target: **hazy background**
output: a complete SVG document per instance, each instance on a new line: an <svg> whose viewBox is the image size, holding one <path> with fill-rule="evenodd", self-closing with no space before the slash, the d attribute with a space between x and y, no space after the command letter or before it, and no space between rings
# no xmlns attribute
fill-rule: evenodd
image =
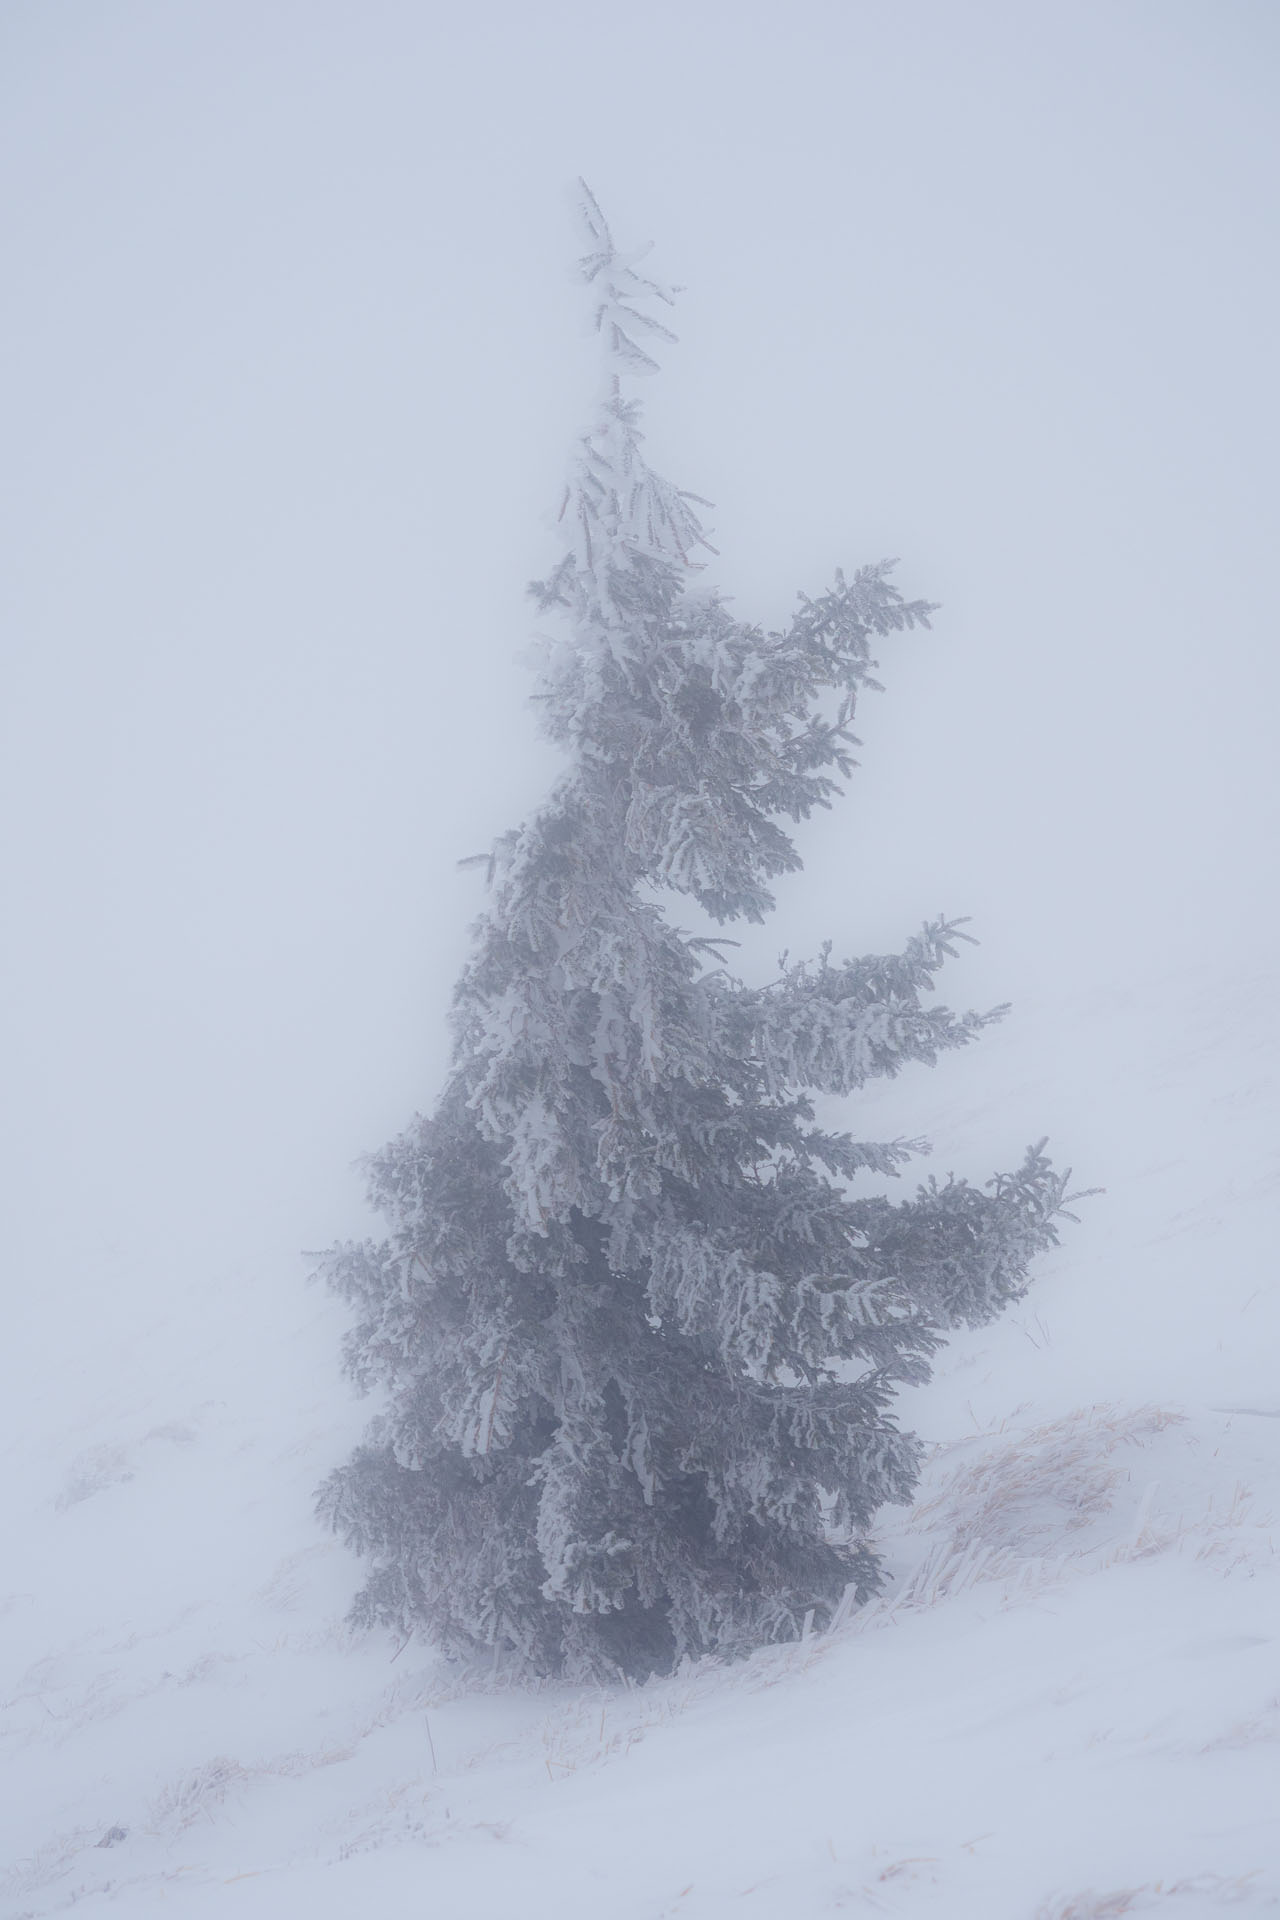
<svg viewBox="0 0 1280 1920"><path fill-rule="evenodd" d="M3 1030L5 1246L15 1298L65 1304L69 1322L150 1274L260 1262L264 1287L295 1285L295 1249L366 1229L353 1162L433 1099L445 1060L444 1015L481 885L455 866L538 800L554 764L534 740L520 655L538 624L522 587L557 556L549 512L593 382L566 186L584 172L626 246L655 239L654 270L686 286L663 379L646 390L654 464L715 501L716 576L744 614L777 624L839 565L900 553L903 587L945 603L934 630L885 649L886 694L863 709L864 768L847 805L806 834L808 861L758 950L896 946L926 913L971 912L985 944L960 970L952 997L1029 1004L1131 988L1178 955L1258 963L1277 936L1274 618L1277 433L1276 116L1280 14L1266 0L720 4L465 6L274 0L8 0L0 14L3 313Z"/></svg>

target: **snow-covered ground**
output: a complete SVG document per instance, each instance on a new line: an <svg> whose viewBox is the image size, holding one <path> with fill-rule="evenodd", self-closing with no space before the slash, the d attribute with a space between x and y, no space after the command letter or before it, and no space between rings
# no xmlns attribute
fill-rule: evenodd
<svg viewBox="0 0 1280 1920"><path fill-rule="evenodd" d="M137 1251L51 1234L25 1326L5 1357L1 1718L3 1912L337 1917L399 1911L469 1919L787 1919L845 1911L986 1920L1060 1920L1166 1910L1172 1920L1280 1905L1280 1388L1276 1385L1279 1030L1274 974L1169 969L1073 999L1020 1008L978 1048L881 1091L869 1105L881 1135L932 1124L939 1170L1008 1165L1048 1125L1093 1197L1019 1310L994 1327L956 1341L905 1413L934 1449L916 1509L885 1514L881 1542L895 1576L886 1596L824 1637L633 1690L510 1689L498 1673L477 1684L421 1649L343 1627L358 1570L311 1520L311 1490L367 1417L335 1377L341 1313L274 1256L234 1267L193 1245ZM71 1267L95 1282L73 1325L52 1305Z"/></svg>

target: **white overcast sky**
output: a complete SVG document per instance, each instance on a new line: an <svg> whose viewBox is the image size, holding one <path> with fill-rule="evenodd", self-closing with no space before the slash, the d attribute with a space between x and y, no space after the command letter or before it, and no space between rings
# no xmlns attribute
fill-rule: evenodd
<svg viewBox="0 0 1280 1920"><path fill-rule="evenodd" d="M1130 988L1173 956L1270 952L1275 940L1278 11L1268 0L884 0L440 6L395 0L7 0L0 12L3 558L3 1157L17 1284L96 1287L138 1254L272 1257L365 1228L351 1163L433 1099L444 1063L444 1012L480 887L455 867L538 800L553 764L534 740L520 656L537 624L522 587L556 557L549 512L593 383L567 186L586 174L626 246L654 239L653 270L685 286L666 372L645 391L654 464L715 502L716 576L743 614L775 624L838 566L898 553L903 587L945 603L934 630L885 650L886 693L863 708L864 767L846 805L807 833L808 872L785 887L766 950L895 946L927 913L971 912L984 943L954 995L984 1001Z"/></svg>

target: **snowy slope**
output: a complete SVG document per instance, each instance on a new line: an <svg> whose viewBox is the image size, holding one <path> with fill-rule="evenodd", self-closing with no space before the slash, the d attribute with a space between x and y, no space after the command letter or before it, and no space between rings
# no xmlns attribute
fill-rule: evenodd
<svg viewBox="0 0 1280 1920"><path fill-rule="evenodd" d="M136 1254L49 1238L46 1301L67 1262L98 1274L93 1310L74 1328L36 1306L6 1364L0 1735L6 1760L0 1912L337 1917L400 1910L475 1920L817 1915L848 1910L980 1920L1063 1920L1152 1910L1180 1919L1280 1905L1280 1398L1274 1367L1280 1312L1274 1242L1279 1023L1271 978L1182 972L1019 1012L979 1048L884 1090L872 1105L881 1135L932 1123L938 1167L977 1173L1010 1160L1043 1124L1074 1151L1081 1184L1104 1184L1015 1315L954 1345L906 1413L935 1449L916 1510L887 1514L881 1541L896 1576L887 1596L825 1637L631 1691L527 1690L465 1680L423 1649L350 1636L341 1622L357 1570L312 1524L310 1491L366 1418L335 1380L341 1315L275 1257L234 1269L190 1248Z"/></svg>

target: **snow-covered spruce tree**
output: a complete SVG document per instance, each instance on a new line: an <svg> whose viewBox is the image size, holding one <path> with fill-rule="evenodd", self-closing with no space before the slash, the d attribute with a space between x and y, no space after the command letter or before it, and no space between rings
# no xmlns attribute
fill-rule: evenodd
<svg viewBox="0 0 1280 1920"><path fill-rule="evenodd" d="M801 864L784 826L827 804L852 764L850 722L880 637L927 621L928 606L902 600L882 562L802 603L785 633L743 625L699 580L693 556L705 543L692 500L648 467L627 382L655 370L651 345L672 337L652 310L671 296L620 253L589 194L584 277L593 290L607 374L598 420L583 440L562 514L570 549L535 596L564 628L539 695L545 727L568 763L542 809L493 849L489 904L455 995L453 1069L438 1107L370 1161L371 1198L390 1226L386 1240L332 1250L322 1269L359 1313L346 1350L350 1374L385 1401L363 1444L321 1489L321 1512L372 1567L355 1616L539 1673L639 1677L705 1651L737 1653L826 1621L849 1587L867 1597L880 1578L863 1533L879 1506L910 1496L920 1449L888 1411L897 1383L924 1379L943 1327L984 1322L1025 1290L1029 1257L1052 1241L1064 1184L1037 1150L983 1191L954 1178L898 1203L850 1191L860 1173L894 1174L920 1143L869 1144L816 1125L812 1094L843 1094L970 1041L995 1014L958 1016L923 1001L956 936L956 923L930 923L896 955L791 965L761 988L728 976L712 943L670 924L654 896L684 894L721 923L768 913L770 879Z"/></svg>

